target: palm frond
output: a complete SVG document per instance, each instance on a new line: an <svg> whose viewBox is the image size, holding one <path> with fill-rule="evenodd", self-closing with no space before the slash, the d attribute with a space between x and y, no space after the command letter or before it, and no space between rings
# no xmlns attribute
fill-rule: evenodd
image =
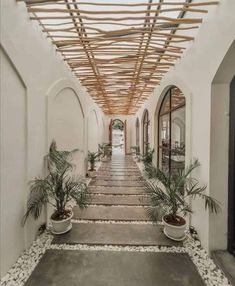
<svg viewBox="0 0 235 286"><path fill-rule="evenodd" d="M220 203L215 199L205 194L206 186L200 186L200 185L197 179L190 177L190 176L194 169L201 165L196 159L195 161L183 170L175 171L171 173L163 171L158 169L153 166L149 166L146 168L146 172L151 181L149 181L147 187L147 191L149 195L149 199L150 207L148 213L153 217L157 215L159 207L168 208L174 217L179 211L185 214L193 212L191 208L188 204L186 198L190 197L194 198L199 197L205 201L205 209L209 209L210 212L214 212L216 213L221 210ZM160 182L164 189L160 188Z"/></svg>

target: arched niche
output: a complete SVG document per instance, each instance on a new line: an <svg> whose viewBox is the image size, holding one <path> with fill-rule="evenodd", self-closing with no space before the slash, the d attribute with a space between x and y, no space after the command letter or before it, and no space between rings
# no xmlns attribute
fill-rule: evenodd
<svg viewBox="0 0 235 286"><path fill-rule="evenodd" d="M95 110L91 110L88 116L88 120L87 127L88 128L87 135L87 145L88 151L92 152L96 152L98 150L99 138L99 128L97 115Z"/></svg>
<svg viewBox="0 0 235 286"><path fill-rule="evenodd" d="M80 100L74 88L69 81L61 80L54 85L48 92L48 105L47 122L48 126L47 131L47 137L48 147L53 139L56 141L58 149L63 150L71 150L77 148L80 150L74 156L74 162L76 166L76 172L82 174L84 173L84 115Z"/></svg>

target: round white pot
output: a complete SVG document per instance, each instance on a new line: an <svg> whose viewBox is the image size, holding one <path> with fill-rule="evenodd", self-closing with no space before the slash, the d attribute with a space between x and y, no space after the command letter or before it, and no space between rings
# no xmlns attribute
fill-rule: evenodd
<svg viewBox="0 0 235 286"><path fill-rule="evenodd" d="M68 232L72 227L71 218L72 220L73 213L71 210L71 215L67 218L63 220L57 221L59 220L53 220L51 217L52 228L52 232L55 234L62 234Z"/></svg>
<svg viewBox="0 0 235 286"><path fill-rule="evenodd" d="M97 172L95 171L89 171L87 172L90 179L91 178L95 178L97 176Z"/></svg>
<svg viewBox="0 0 235 286"><path fill-rule="evenodd" d="M179 226L173 225L166 222L164 218L166 216L163 216L162 220L164 224L164 234L169 238L176 241L181 241L185 238L186 222L183 225Z"/></svg>

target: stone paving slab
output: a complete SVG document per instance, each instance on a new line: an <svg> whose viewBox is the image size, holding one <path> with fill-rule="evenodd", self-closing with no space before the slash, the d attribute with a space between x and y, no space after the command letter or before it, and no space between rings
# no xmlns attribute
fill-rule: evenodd
<svg viewBox="0 0 235 286"><path fill-rule="evenodd" d="M136 194L144 194L146 193L144 188L142 187L114 187L90 186L89 189L91 193L106 194L131 194L129 195Z"/></svg>
<svg viewBox="0 0 235 286"><path fill-rule="evenodd" d="M105 170L101 171L99 169L98 173L98 177L100 175L106 175L104 176L108 175L113 176L111 175L120 176L129 176L131 179L132 175L133 177L140 176L141 176L141 175L140 171L127 172L125 171L103 171Z"/></svg>
<svg viewBox="0 0 235 286"><path fill-rule="evenodd" d="M107 164L103 165L102 163L102 167L112 167L117 168L115 167L120 168L135 168L138 166L134 164L127 164L123 163L125 164L119 163L121 164L117 164L109 163L111 164Z"/></svg>
<svg viewBox="0 0 235 286"><path fill-rule="evenodd" d="M73 216L74 219L78 219L99 220L113 220L134 221L142 221L151 220L146 216L146 211L144 207L128 206L90 206L86 209L80 209L76 206L73 210L74 215Z"/></svg>
<svg viewBox="0 0 235 286"><path fill-rule="evenodd" d="M188 255L184 253L156 253L146 252L147 253L138 252L90 251L58 250L47 250L24 286L62 286L66 285L73 286L151 286L205 286L205 285L197 271L195 266Z"/></svg>
<svg viewBox="0 0 235 286"><path fill-rule="evenodd" d="M109 245L123 245L146 246L183 246L182 242L175 242L169 239L163 234L162 230L162 226L157 225L137 224L94 224L74 223L72 229L68 233L61 235L55 236L52 243L57 244L76 244Z"/></svg>
<svg viewBox="0 0 235 286"><path fill-rule="evenodd" d="M110 166L105 166L101 165L100 169L116 169L114 170L123 169L121 170L125 169L129 170L127 169L134 170L139 168L136 166L124 166L122 165L118 166L108 165Z"/></svg>
<svg viewBox="0 0 235 286"><path fill-rule="evenodd" d="M130 176L125 176L119 175L121 176L113 175L103 175L98 173L98 174L95 180L102 180L115 181L119 180L117 181L130 181ZM141 175L137 176L131 176L131 180L134 181L138 181L142 180L142 179Z"/></svg>
<svg viewBox="0 0 235 286"><path fill-rule="evenodd" d="M106 180L108 181L97 179L91 181L90 186L103 186L120 187L144 187L146 185L144 181L140 182L142 181L118 181L111 181Z"/></svg>
<svg viewBox="0 0 235 286"><path fill-rule="evenodd" d="M135 195L93 195L95 194L91 195L91 204L106 205L146 205L148 204L147 200L147 196Z"/></svg>

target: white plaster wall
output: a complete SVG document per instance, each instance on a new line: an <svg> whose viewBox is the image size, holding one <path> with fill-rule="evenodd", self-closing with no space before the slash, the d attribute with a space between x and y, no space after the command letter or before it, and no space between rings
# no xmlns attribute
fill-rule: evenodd
<svg viewBox="0 0 235 286"><path fill-rule="evenodd" d="M5 274L7 270L15 261L20 252L25 248L29 247L34 239L39 225L45 221L45 215L37 222L30 218L23 229L19 224L25 209L26 199L29 193L27 182L36 176L42 176L45 172L44 157L48 150L51 138L56 137L59 147L67 149L83 146L85 158L87 151L87 117L91 109L96 111L98 120L102 124L103 113L88 95L85 90L69 70L48 39L42 33L38 24L30 20L24 3L13 0L2 0L1 5L1 45L10 61L1 55L2 69L1 76L5 83L1 85L1 218L1 240L1 277ZM84 160L78 160L79 171L85 169ZM54 117L54 122L50 120L51 112ZM82 125L81 108L84 119ZM48 124L52 122L52 130ZM100 135L103 136L101 129Z"/></svg>
<svg viewBox="0 0 235 286"><path fill-rule="evenodd" d="M1 49L1 75L2 79L1 90L1 134L5 136L1 136L1 191L1 232L2 236L1 243L1 270L4 274L25 247L24 235L25 236L24 228L21 227L21 218L23 217L25 210L26 187L25 183L26 171L26 141L27 143L26 114L27 102L25 86L14 67L6 55ZM6 256L10 258L5 263Z"/></svg>
<svg viewBox="0 0 235 286"><path fill-rule="evenodd" d="M88 151L92 152L96 152L98 149L98 144L100 143L99 136L99 131L100 131L99 127L98 120L95 110L93 110L89 113L88 118L88 139L89 137L88 144Z"/></svg>
<svg viewBox="0 0 235 286"><path fill-rule="evenodd" d="M154 120L155 124L151 124L152 135L150 139L152 146L157 147L157 124L155 116L155 111L159 109L159 105L166 90L169 86L174 85L181 89L186 98L186 163L190 162L193 158L198 158L201 164L195 175L199 177L202 184L207 184L207 194L213 194L210 179L210 147L212 143L211 134L211 85L216 72L218 68L235 37L235 19L234 15L235 7L235 0L222 0L219 5L210 9L210 13L206 16L198 32L196 38L186 51L181 60L177 62L176 66L169 71L165 76L160 85L154 91L147 102L140 108L136 115L141 119L145 109L148 109L150 113L150 121ZM192 224L197 228L203 244L209 250L209 213L204 211L204 204L198 200L194 200L193 205L194 213L192 217Z"/></svg>

